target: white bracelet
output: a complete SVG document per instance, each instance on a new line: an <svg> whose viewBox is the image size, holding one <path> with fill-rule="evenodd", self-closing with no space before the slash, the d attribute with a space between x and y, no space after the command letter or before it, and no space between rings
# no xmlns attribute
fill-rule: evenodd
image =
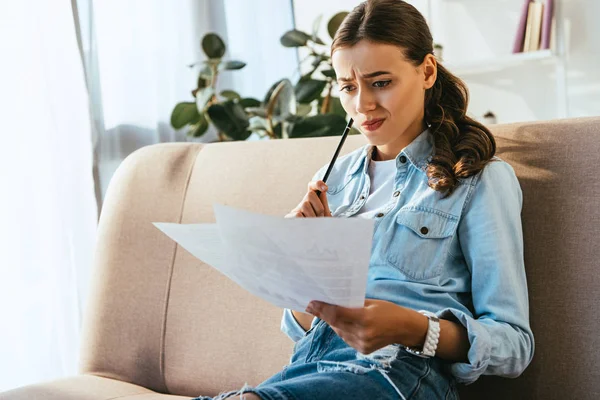
<svg viewBox="0 0 600 400"><path fill-rule="evenodd" d="M422 350L418 350L405 347L406 351L414 355L424 358L432 357L435 355L439 339L440 333L440 329L439 318L433 313L423 310L421 310L418 312L424 315L428 318L428 328L426 338Z"/></svg>

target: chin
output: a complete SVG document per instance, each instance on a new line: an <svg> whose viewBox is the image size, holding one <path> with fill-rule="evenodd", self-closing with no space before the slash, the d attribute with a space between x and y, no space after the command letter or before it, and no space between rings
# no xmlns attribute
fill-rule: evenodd
<svg viewBox="0 0 600 400"><path fill-rule="evenodd" d="M389 136L385 134L379 130L375 131L367 131L360 129L361 134L367 139L368 143L374 146L379 146L384 145L389 142L388 137Z"/></svg>

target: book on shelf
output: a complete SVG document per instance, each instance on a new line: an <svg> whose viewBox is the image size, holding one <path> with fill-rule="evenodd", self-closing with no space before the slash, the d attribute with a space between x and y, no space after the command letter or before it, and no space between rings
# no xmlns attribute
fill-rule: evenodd
<svg viewBox="0 0 600 400"><path fill-rule="evenodd" d="M525 0L521 10L521 14L513 47L513 53L527 52L550 49L551 45L553 32L554 8L554 0Z"/></svg>
<svg viewBox="0 0 600 400"><path fill-rule="evenodd" d="M518 53L523 51L523 47L526 29L529 6L531 0L522 0L524 1L518 26L513 48L513 53Z"/></svg>
<svg viewBox="0 0 600 400"><path fill-rule="evenodd" d="M539 50L541 29L543 13L543 3L536 1L534 1L529 4L529 8L526 32L525 40L524 41L523 52L535 51Z"/></svg>
<svg viewBox="0 0 600 400"><path fill-rule="evenodd" d="M545 7L544 5L543 21L541 33L541 41L540 48L543 50L549 49L552 47L550 45L552 33L554 31L553 27L554 13L554 0L546 0Z"/></svg>

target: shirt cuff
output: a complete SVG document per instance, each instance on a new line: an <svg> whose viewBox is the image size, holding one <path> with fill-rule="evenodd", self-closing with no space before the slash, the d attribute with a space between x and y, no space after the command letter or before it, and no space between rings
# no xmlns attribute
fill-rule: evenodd
<svg viewBox="0 0 600 400"><path fill-rule="evenodd" d="M302 327L297 321L293 315L290 309L284 309L284 310L281 322L281 331L287 335L290 339L296 342L302 338L306 333L306 332Z"/></svg>
<svg viewBox="0 0 600 400"><path fill-rule="evenodd" d="M471 316L461 311L454 309L444 309L436 314L439 318L456 321L461 324L467 329L470 346L468 353L468 362L461 362L453 363L450 368L452 374L459 383L468 384L475 382L479 376L483 374L489 365L492 344L490 335L484 326Z"/></svg>

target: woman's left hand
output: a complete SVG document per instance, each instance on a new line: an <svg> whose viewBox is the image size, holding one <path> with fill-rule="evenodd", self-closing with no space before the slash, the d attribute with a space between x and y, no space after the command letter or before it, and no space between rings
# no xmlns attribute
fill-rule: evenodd
<svg viewBox="0 0 600 400"><path fill-rule="evenodd" d="M421 324L414 324L412 313L420 314L391 302L372 299L366 299L364 308L347 308L316 301L311 301L305 311L323 320L349 345L364 354L369 354L392 343L401 343L407 345L404 341L408 340L409 335L419 336L419 333L411 332L406 328L413 327L419 329ZM426 334L427 323L424 327L423 338Z"/></svg>

